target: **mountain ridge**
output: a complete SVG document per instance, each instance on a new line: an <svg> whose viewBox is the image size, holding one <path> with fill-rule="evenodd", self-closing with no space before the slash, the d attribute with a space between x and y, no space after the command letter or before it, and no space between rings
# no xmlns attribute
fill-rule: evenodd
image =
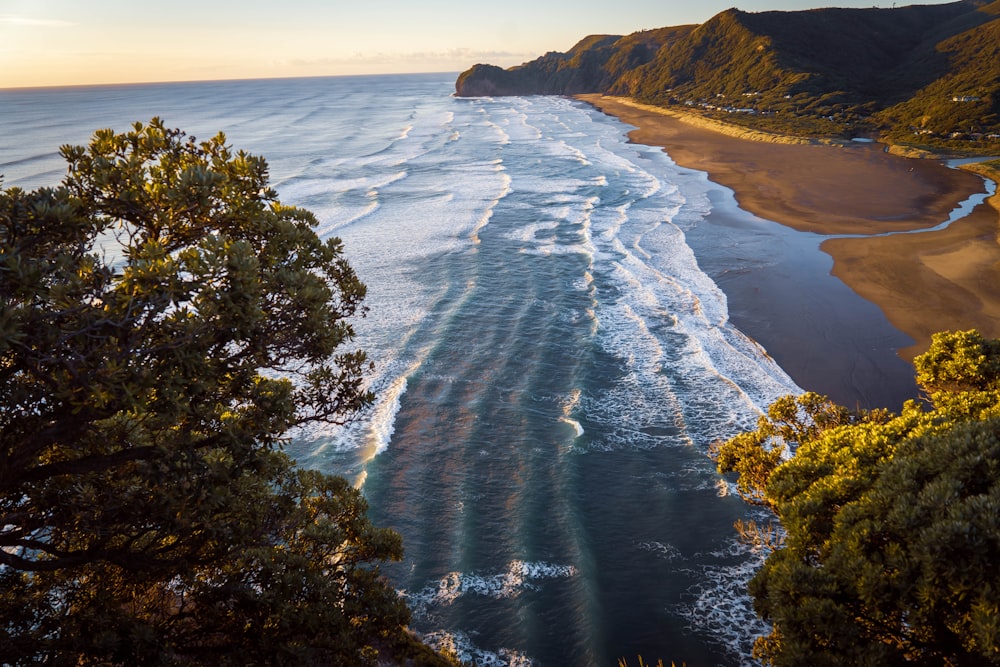
<svg viewBox="0 0 1000 667"><path fill-rule="evenodd" d="M895 143L933 145L976 152L1000 150L1000 0L962 0L940 5L914 5L890 9L831 8L794 11L745 12L734 8L723 11L702 24L658 28L623 36L593 35L582 39L566 53L550 52L540 58L508 69L479 64L462 73L456 81L457 96L489 96L542 94L570 95L596 93L631 97L640 102L665 107L678 105L752 128L801 135L838 137L873 136Z"/></svg>

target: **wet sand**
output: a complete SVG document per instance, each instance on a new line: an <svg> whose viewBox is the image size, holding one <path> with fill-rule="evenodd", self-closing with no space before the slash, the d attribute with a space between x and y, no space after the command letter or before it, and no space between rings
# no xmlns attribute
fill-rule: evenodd
<svg viewBox="0 0 1000 667"><path fill-rule="evenodd" d="M893 324L911 335L917 342L900 350L900 355L908 361L925 350L932 334L938 331L976 328L988 337L1000 337L1000 253L998 211L985 203L944 230L921 234L859 239L833 239L825 241L821 247L836 259L832 274L842 279L861 295L877 304L892 304L885 310Z"/></svg>
<svg viewBox="0 0 1000 667"><path fill-rule="evenodd" d="M724 227L733 227L733 213L714 213L702 239L692 239L700 261L728 295L733 323L760 342L804 389L818 391L849 405L897 407L903 398L916 396L912 367L904 361L925 350L934 331L977 328L990 337L1000 337L1000 211L986 203L943 231L872 238L823 238L843 234L876 234L929 228L944 222L959 203L986 189L982 177L945 166L941 161L905 158L886 153L879 144L850 143L839 146L782 142L782 138L734 136L702 124L696 116L676 115L598 95L583 95L580 99L636 128L629 135L633 142L663 147L676 164L708 173L710 180L731 189L740 208L762 218L808 234L795 241L760 240L760 229L732 242L762 254L759 268L742 275L727 275L725 257L711 237ZM821 245L823 252L811 253L806 248Z"/></svg>

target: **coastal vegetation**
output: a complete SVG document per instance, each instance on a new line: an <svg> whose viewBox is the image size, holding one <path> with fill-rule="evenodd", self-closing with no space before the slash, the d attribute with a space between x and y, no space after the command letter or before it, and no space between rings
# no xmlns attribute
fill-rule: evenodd
<svg viewBox="0 0 1000 667"><path fill-rule="evenodd" d="M964 0L943 5L912 6L889 9L823 9L789 12L775 11L752 13L730 8L702 24L643 31L626 36L587 37L565 54L555 53L507 70L479 64L460 75L455 85L458 95L551 94L598 93L631 97L640 102L685 110L758 130L803 136L839 137L876 136L888 142L970 153L994 153L1000 150L1000 1Z"/></svg>
<svg viewBox="0 0 1000 667"><path fill-rule="evenodd" d="M399 535L371 525L362 495L341 478L301 469L282 450L289 430L318 422L342 423L371 400L362 380L368 365L364 352L348 349L353 336L351 318L362 313L365 289L344 257L339 239L319 240L312 213L282 204L269 186L265 160L230 148L222 135L200 143L156 119L125 132L97 131L89 145L61 148L70 170L58 188L0 189L0 660L5 664L127 664L134 665L369 664L391 657L417 664L450 664L408 633L409 610L379 571L379 564L402 557Z"/></svg>
<svg viewBox="0 0 1000 667"><path fill-rule="evenodd" d="M737 473L736 487L744 499L772 510L781 525L738 524L739 533L770 553L749 586L757 612L774 626L771 634L756 641L755 656L772 665L943 665L1000 664L1000 339L986 339L974 330L936 334L930 349L914 361L928 407L910 400L897 415L884 410L854 412L813 393L779 399L760 419L756 430L738 435L716 447L715 456L721 473Z"/></svg>

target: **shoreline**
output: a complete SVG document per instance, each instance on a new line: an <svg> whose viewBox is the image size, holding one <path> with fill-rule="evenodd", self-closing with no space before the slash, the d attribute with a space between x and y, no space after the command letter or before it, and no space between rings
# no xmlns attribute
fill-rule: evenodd
<svg viewBox="0 0 1000 667"><path fill-rule="evenodd" d="M694 115L595 94L574 97L636 128L627 134L636 143L662 147L677 165L707 173L710 180L731 190L740 209L764 220L814 235L811 241L833 261L822 279L811 274L815 267L783 267L736 279L719 266L715 270L727 295L734 324L763 345L799 385L851 406L899 408L902 399L916 397L911 360L928 347L932 332L976 328L987 337L1000 337L1000 193L941 231L870 238L822 238L847 234L869 235L927 229L946 221L960 202L985 191L984 176L946 166L941 160L908 158L889 153L882 144L821 142L748 131ZM808 272L807 289L823 289L829 314L817 313L808 332L797 325L810 301L797 282ZM835 357L842 379L831 381L829 364L816 364L822 357ZM856 317L874 303L878 316ZM848 286L850 294L833 296L838 284ZM710 241L704 240L701 255L714 253ZM821 345L798 339L802 335L818 337ZM889 331L876 319L890 322ZM786 255L781 262L796 263ZM894 362L904 363L902 373Z"/></svg>

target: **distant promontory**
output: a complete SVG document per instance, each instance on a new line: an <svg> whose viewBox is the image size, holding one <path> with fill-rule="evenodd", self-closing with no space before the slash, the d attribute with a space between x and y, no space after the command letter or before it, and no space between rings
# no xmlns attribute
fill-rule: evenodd
<svg viewBox="0 0 1000 667"><path fill-rule="evenodd" d="M537 59L509 69L479 63L461 74L455 84L458 96L491 96L544 94L567 95L594 93L626 96L651 105L684 108L757 129L800 135L838 137L873 136L890 142L983 153L1000 151L1000 0L965 0L941 5L918 5L887 9L819 9L793 12L775 11L752 13L730 8L703 24L644 30L624 36L602 35L587 36L566 53L550 52Z"/></svg>

